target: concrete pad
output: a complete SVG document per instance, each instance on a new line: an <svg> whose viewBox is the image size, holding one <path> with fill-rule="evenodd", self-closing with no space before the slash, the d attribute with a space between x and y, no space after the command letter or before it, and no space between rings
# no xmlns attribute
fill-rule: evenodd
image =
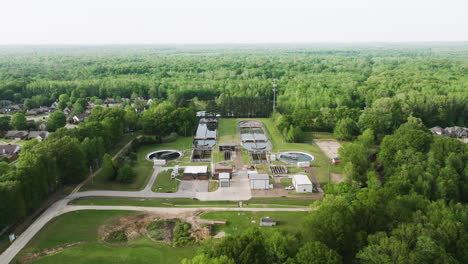
<svg viewBox="0 0 468 264"><path fill-rule="evenodd" d="M220 188L213 192L200 192L196 193L195 197L200 200L204 201L208 201L225 200L232 201L247 200L251 198L251 193L249 181L247 174L243 173L244 174L234 174L230 182L230 187L224 188Z"/></svg>
<svg viewBox="0 0 468 264"><path fill-rule="evenodd" d="M317 145L322 151L325 155L331 159L338 157L338 150L341 146L341 144L337 141L333 139L314 139L314 141Z"/></svg>

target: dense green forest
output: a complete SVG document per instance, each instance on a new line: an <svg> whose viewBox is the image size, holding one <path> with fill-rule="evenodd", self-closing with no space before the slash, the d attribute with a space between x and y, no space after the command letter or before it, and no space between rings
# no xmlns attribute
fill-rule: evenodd
<svg viewBox="0 0 468 264"><path fill-rule="evenodd" d="M303 235L264 234L257 230L207 243L197 257L187 263L468 263L468 146L457 139L433 136L427 128L435 126L468 126L468 44L445 44L421 45L397 45L356 47L272 46L155 47L147 46L56 47L0 47L0 99L24 104L28 109L58 101L60 110L66 107L74 109L84 108L86 101L101 102L107 98L154 99L142 112L135 112L134 106L127 104L125 109L96 107L88 118L75 129L58 128L43 142L32 141L24 146L16 166L0 162L0 229L28 215L52 192L64 184L76 183L84 179L90 167L108 163L109 156L104 154L128 131L140 130L145 134L158 136L153 141L175 132L181 135L190 135L196 127L195 111L204 110L218 112L227 117L272 117L287 141L300 141L302 131L319 131L334 132L338 138L352 141L339 151L349 182L325 186L326 197L312 205L318 209L310 213ZM273 112L273 79L277 79L277 109Z"/></svg>

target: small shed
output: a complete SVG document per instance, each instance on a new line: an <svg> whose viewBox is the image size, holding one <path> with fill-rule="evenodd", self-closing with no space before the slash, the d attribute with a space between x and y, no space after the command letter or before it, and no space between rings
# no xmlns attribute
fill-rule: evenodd
<svg viewBox="0 0 468 264"><path fill-rule="evenodd" d="M188 179L186 180L193 179L207 179L208 177L208 166L187 166L184 171L184 179Z"/></svg>
<svg viewBox="0 0 468 264"><path fill-rule="evenodd" d="M251 189L268 189L270 188L269 179L269 175L267 174L249 173L249 175L250 185Z"/></svg>
<svg viewBox="0 0 468 264"><path fill-rule="evenodd" d="M218 179L219 174L222 173L228 173L229 175L232 174L233 170L233 166L232 165L227 163L222 162L220 163L216 163L214 166L214 170L213 177L214 179Z"/></svg>
<svg viewBox="0 0 468 264"><path fill-rule="evenodd" d="M308 177L309 176L303 175L293 175L292 180L292 182L295 188L296 192L300 192L303 193L308 192L312 192L313 188L312 183Z"/></svg>
<svg viewBox="0 0 468 264"><path fill-rule="evenodd" d="M268 216L264 217L262 217L260 221L260 226L274 226L278 223L277 222L275 219Z"/></svg>
<svg viewBox="0 0 468 264"><path fill-rule="evenodd" d="M219 187L229 187L230 185L230 174L228 173L220 173L219 176Z"/></svg>

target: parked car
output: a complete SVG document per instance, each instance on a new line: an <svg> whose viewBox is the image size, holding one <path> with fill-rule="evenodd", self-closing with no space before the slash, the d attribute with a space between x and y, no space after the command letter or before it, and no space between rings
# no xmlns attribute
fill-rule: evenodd
<svg viewBox="0 0 468 264"><path fill-rule="evenodd" d="M289 186L285 187L285 190L293 190L296 188L293 186Z"/></svg>

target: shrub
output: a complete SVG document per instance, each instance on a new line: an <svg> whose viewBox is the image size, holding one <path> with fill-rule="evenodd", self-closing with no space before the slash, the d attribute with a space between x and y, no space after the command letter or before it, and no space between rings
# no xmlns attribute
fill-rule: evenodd
<svg viewBox="0 0 468 264"><path fill-rule="evenodd" d="M118 171L116 180L119 182L124 183L129 183L133 181L136 176L136 174L130 166L131 165L125 164L124 165L120 167Z"/></svg>
<svg viewBox="0 0 468 264"><path fill-rule="evenodd" d="M174 132L171 133L171 134L167 136L162 138L162 142L164 143L173 142L177 140L178 136L178 134Z"/></svg>
<svg viewBox="0 0 468 264"><path fill-rule="evenodd" d="M193 243L194 239L191 235L189 231L191 227L192 226L188 223L184 222L178 222L175 227L173 233L173 245L178 247L183 246L187 246Z"/></svg>
<svg viewBox="0 0 468 264"><path fill-rule="evenodd" d="M115 231L111 233L106 237L105 241L109 243L124 243L128 241L128 239L124 231L120 230L119 231Z"/></svg>

